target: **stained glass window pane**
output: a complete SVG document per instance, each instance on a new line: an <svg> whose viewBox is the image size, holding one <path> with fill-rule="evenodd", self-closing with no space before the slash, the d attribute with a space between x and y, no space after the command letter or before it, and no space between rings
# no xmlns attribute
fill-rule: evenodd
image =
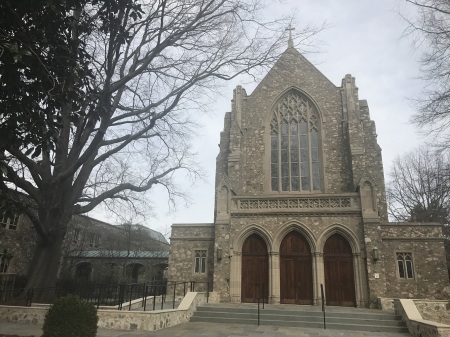
<svg viewBox="0 0 450 337"><path fill-rule="evenodd" d="M200 268L199 266L200 262L200 258L198 257L196 257L195 260L195 273L199 273Z"/></svg>
<svg viewBox="0 0 450 337"><path fill-rule="evenodd" d="M311 158L313 162L316 161L318 161L318 135L316 130L312 130L311 135Z"/></svg>
<svg viewBox="0 0 450 337"><path fill-rule="evenodd" d="M282 185L282 190L284 191L288 191L289 189L289 159L288 154L289 132L289 126L286 121L283 121L281 125L281 163Z"/></svg>
<svg viewBox="0 0 450 337"><path fill-rule="evenodd" d="M278 134L272 134L271 137L271 184L273 192L278 190L278 173L279 175L278 168Z"/></svg>
<svg viewBox="0 0 450 337"><path fill-rule="evenodd" d="M299 191L299 168L298 157L299 157L298 153L299 149L298 138L298 125L296 121L292 121L290 125L290 151L291 173L291 191Z"/></svg>
<svg viewBox="0 0 450 337"><path fill-rule="evenodd" d="M320 188L320 177L319 170L320 170L318 161L314 163L312 163L313 182L313 190L319 190Z"/></svg>
<svg viewBox="0 0 450 337"><path fill-rule="evenodd" d="M292 185L292 191L299 191L300 189L299 178L297 175L296 177L292 177L291 183Z"/></svg>
<svg viewBox="0 0 450 337"><path fill-rule="evenodd" d="M318 134L317 130L313 129L311 132L311 166L313 186L313 190L319 190L320 188L320 170L319 159L318 138Z"/></svg>
<svg viewBox="0 0 450 337"><path fill-rule="evenodd" d="M401 278L405 278L405 276L404 265L403 260L398 260L397 263L398 261L398 265L399 277Z"/></svg>
<svg viewBox="0 0 450 337"><path fill-rule="evenodd" d="M276 178L272 178L271 181L272 191L278 191L278 177L274 177Z"/></svg>
<svg viewBox="0 0 450 337"><path fill-rule="evenodd" d="M408 279L412 279L413 277L413 269L412 262L413 261L409 260L404 261L406 262L406 267L407 277Z"/></svg>
<svg viewBox="0 0 450 337"><path fill-rule="evenodd" d="M206 258L204 255L201 259L201 273L205 273L206 269Z"/></svg>

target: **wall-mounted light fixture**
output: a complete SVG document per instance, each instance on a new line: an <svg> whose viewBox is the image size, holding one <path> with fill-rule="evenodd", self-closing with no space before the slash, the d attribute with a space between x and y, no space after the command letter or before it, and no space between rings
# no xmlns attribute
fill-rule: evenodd
<svg viewBox="0 0 450 337"><path fill-rule="evenodd" d="M379 251L377 247L374 247L372 250L372 257L373 261L375 261L379 260Z"/></svg>
<svg viewBox="0 0 450 337"><path fill-rule="evenodd" d="M218 247L216 251L216 253L217 261L223 260L222 259L223 255L223 251L221 247Z"/></svg>

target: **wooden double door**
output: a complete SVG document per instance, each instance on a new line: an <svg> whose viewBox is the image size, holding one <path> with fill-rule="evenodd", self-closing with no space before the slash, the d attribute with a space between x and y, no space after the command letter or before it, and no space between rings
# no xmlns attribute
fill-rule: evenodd
<svg viewBox="0 0 450 337"><path fill-rule="evenodd" d="M326 303L332 306L356 306L353 258L351 246L345 238L338 234L334 234L327 239L324 248L324 259L325 281Z"/></svg>
<svg viewBox="0 0 450 337"><path fill-rule="evenodd" d="M306 239L298 232L292 231L286 235L281 244L280 249L280 302L287 304L313 304L313 289L312 260L311 249Z"/></svg>

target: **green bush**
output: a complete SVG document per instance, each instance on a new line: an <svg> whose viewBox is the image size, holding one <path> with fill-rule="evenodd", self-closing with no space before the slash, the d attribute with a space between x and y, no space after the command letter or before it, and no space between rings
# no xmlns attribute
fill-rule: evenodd
<svg viewBox="0 0 450 337"><path fill-rule="evenodd" d="M78 297L73 295L69 295L58 298L50 308L45 317L43 328L43 333L42 337L95 337L97 332L97 326L98 318L96 309L92 304L85 302Z"/></svg>

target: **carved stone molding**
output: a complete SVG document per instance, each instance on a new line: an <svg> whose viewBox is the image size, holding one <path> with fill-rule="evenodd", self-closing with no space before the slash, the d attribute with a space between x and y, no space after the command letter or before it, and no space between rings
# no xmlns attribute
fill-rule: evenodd
<svg viewBox="0 0 450 337"><path fill-rule="evenodd" d="M282 211L295 212L313 212L328 211L340 213L340 212L359 211L360 207L357 196L331 196L309 197L273 197L269 198L235 197L233 199L233 207L232 212L238 213L259 211L266 212L278 212Z"/></svg>

